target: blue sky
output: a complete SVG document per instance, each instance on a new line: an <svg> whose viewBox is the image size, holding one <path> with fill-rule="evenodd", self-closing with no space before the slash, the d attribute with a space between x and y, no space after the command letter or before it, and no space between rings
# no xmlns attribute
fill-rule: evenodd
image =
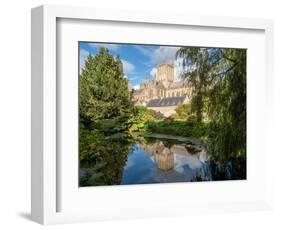
<svg viewBox="0 0 281 230"><path fill-rule="evenodd" d="M175 56L177 51L180 47L169 46L149 45L118 44L108 43L81 42L80 42L80 68L83 68L86 57L90 54L95 55L98 51L100 47L104 47L108 48L110 53L115 56L119 55L122 61L125 74L134 88L138 88L139 84L149 78L153 77L156 72L156 68L157 64L164 63L173 63L175 66L175 76L177 80L180 70L180 61L175 59L177 58Z"/></svg>

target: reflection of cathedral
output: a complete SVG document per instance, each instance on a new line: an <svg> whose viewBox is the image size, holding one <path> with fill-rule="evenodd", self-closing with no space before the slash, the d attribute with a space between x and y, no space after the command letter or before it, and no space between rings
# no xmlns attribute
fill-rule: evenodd
<svg viewBox="0 0 281 230"><path fill-rule="evenodd" d="M158 141L154 143L145 143L143 142L138 144L145 150L145 151L153 157L156 163L158 168L164 171L168 171L169 170L174 169L177 159L179 160L179 156L183 156L186 161L185 163L188 163L189 167L193 169L202 167L202 162L206 162L207 160L206 152L203 150L195 154L190 153L183 144L174 144L169 147L165 146L163 142L162 141Z"/></svg>
<svg viewBox="0 0 281 230"><path fill-rule="evenodd" d="M136 104L140 104L148 107L154 110L162 113L166 116L169 116L175 112L175 108L180 104L188 103L189 99L190 101L191 89L185 81L174 81L174 66L171 64L160 64L157 68L157 72L155 77L151 80L145 82L141 84L139 89L134 91L133 96L133 100Z"/></svg>
<svg viewBox="0 0 281 230"><path fill-rule="evenodd" d="M168 148L164 146L163 142L160 141L153 144L147 144L149 145L143 144L141 144L142 148L143 148L150 154L154 156L156 162L159 169L166 171L174 168L174 155L172 151Z"/></svg>
<svg viewBox="0 0 281 230"><path fill-rule="evenodd" d="M161 152L155 155L155 158L158 168L165 171L172 169L173 169L174 165L174 155L170 149L166 148L163 148L165 149Z"/></svg>

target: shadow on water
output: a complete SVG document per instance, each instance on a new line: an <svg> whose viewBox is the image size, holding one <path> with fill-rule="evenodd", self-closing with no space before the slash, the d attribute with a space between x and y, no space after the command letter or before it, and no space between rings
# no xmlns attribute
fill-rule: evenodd
<svg viewBox="0 0 281 230"><path fill-rule="evenodd" d="M204 147L176 140L155 138L140 138L134 141L106 140L98 140L96 136L96 139L87 138L86 149L80 148L80 186L118 185L121 184L145 184L158 183L181 182L206 181L229 180L246 179L246 160L242 157L235 157L227 158L222 156L218 159L207 154Z"/></svg>

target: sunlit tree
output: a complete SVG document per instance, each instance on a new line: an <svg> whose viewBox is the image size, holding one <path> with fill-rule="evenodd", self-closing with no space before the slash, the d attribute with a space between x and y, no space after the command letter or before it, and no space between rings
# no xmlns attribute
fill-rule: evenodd
<svg viewBox="0 0 281 230"><path fill-rule="evenodd" d="M130 100L130 94L128 88L128 81L124 76L122 63L119 57L115 58L106 48L100 48L99 53L94 56L89 55L85 61L85 65L80 76L80 118L82 123L87 127L94 124L95 128L99 128L105 131L114 132L124 131L126 128L126 122L129 118L132 106Z"/></svg>
<svg viewBox="0 0 281 230"><path fill-rule="evenodd" d="M246 50L242 49L203 48L182 48L177 52L177 57L183 60L184 71L181 73L182 78L189 82L192 88L192 99L191 101L192 109L196 114L198 123L202 120L204 112L210 121L210 128L208 134L208 151L214 155L221 156L236 156L238 155L245 156L246 152Z"/></svg>

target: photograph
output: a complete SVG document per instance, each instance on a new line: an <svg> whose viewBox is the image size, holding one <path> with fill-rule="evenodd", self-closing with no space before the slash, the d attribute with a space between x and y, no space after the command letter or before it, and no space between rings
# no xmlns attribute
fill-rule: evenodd
<svg viewBox="0 0 281 230"><path fill-rule="evenodd" d="M77 66L79 74L79 141L79 187L95 186L126 185L215 181L246 180L247 176L246 160L247 156L246 131L247 121L247 49L238 48L181 46L173 45L109 43L90 41L79 41Z"/></svg>

